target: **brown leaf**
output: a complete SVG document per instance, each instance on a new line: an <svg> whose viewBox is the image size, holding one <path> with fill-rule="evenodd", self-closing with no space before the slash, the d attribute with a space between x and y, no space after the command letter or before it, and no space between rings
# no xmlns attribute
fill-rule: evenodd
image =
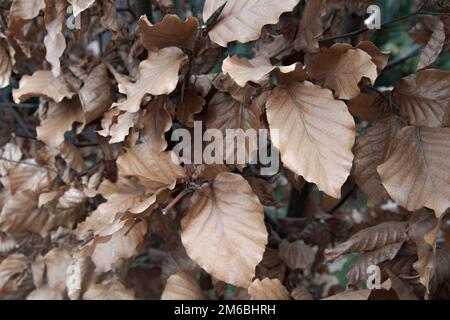
<svg viewBox="0 0 450 320"><path fill-rule="evenodd" d="M393 115L375 123L365 131L363 135L358 139L354 150L355 154L356 173L355 171L356 182L361 189L368 197L370 205L377 205L382 203L390 198L387 192L381 183L381 179L377 171L377 167L386 161L390 156L394 139L396 135L403 126L402 120Z"/></svg>
<svg viewBox="0 0 450 320"><path fill-rule="evenodd" d="M336 96L340 99L351 99L357 97L360 92L358 85L363 78L366 78L373 84L377 78L377 66L372 60L372 56L359 48L353 48L347 44L336 44L328 49L322 49L320 53L313 55L312 61L313 65L311 77L324 83L324 85L334 90Z"/></svg>
<svg viewBox="0 0 450 320"><path fill-rule="evenodd" d="M128 259L137 255L144 245L144 241L148 230L148 223L144 220L140 222L136 223L132 220L128 220L123 224L122 228L110 236L95 238L92 247L92 252L90 255L96 267L96 272L106 272L113 269L117 262L122 259Z"/></svg>
<svg viewBox="0 0 450 320"><path fill-rule="evenodd" d="M26 300L63 300L63 295L57 290L46 286L33 290L26 298Z"/></svg>
<svg viewBox="0 0 450 320"><path fill-rule="evenodd" d="M26 0L14 0L11 5L9 13L8 26L8 30L11 34L16 35L27 21L33 19L39 15L40 11L45 8L45 0L36 0L32 1Z"/></svg>
<svg viewBox="0 0 450 320"><path fill-rule="evenodd" d="M92 275L95 267L91 261L90 257L86 257L76 253L74 257L68 266L66 270L66 281L67 293L68 297L72 300L76 300L80 299L81 295L86 289Z"/></svg>
<svg viewBox="0 0 450 320"><path fill-rule="evenodd" d="M418 65L416 70L420 70L430 66L434 63L443 49L446 37L443 20L437 19L434 22L433 32L431 36L420 57Z"/></svg>
<svg viewBox="0 0 450 320"><path fill-rule="evenodd" d="M246 179L252 188L252 189L258 197L261 203L266 206L270 206L279 207L280 205L276 200L272 194L270 188L270 183L260 178L254 177L247 177Z"/></svg>
<svg viewBox="0 0 450 320"><path fill-rule="evenodd" d="M13 253L1 261L0 266L0 297L2 297L10 291L16 291L20 284L25 278L29 268L28 264L28 260L23 254Z"/></svg>
<svg viewBox="0 0 450 320"><path fill-rule="evenodd" d="M204 21L208 20L216 10L226 3L217 23L209 33L211 40L223 47L226 47L228 42L237 41L244 43L258 39L261 33L262 27L267 24L273 24L277 23L281 14L292 10L297 4L299 0L285 0L281 2L268 0L250 0L246 1L234 0L206 0L203 10L203 17Z"/></svg>
<svg viewBox="0 0 450 320"><path fill-rule="evenodd" d="M12 57L11 57L6 44L5 45L6 40L2 42L0 37L0 89L2 89L6 87L10 84L10 79L12 71Z"/></svg>
<svg viewBox="0 0 450 320"><path fill-rule="evenodd" d="M173 47L169 47L153 52L149 52L148 58L139 64L139 76L136 82L122 81L119 85L119 91L127 96L126 100L112 104L112 108L116 106L121 110L132 112L138 111L142 100L147 94L154 95L170 94L176 88L178 81L178 74L181 67L187 59L187 55L183 53L181 49Z"/></svg>
<svg viewBox="0 0 450 320"><path fill-rule="evenodd" d="M340 293L337 294L323 299L321 300L368 300L369 297L372 291L368 289L362 289L360 290L352 291L348 291Z"/></svg>
<svg viewBox="0 0 450 320"><path fill-rule="evenodd" d="M148 21L147 17L143 16L139 19L136 32L140 35L143 46L149 51L154 51L168 47L176 47L192 49L193 47L199 22L195 17L189 16L185 21L181 21L177 15L173 14L166 14L160 22L154 25Z"/></svg>
<svg viewBox="0 0 450 320"><path fill-rule="evenodd" d="M391 109L388 98L383 97L379 94L371 94L363 93L354 98L350 100L348 105L350 113L354 116L359 118L372 124L373 123L390 115L391 113Z"/></svg>
<svg viewBox="0 0 450 320"><path fill-rule="evenodd" d="M392 260L396 256L403 244L403 241L387 245L379 249L365 253L358 258L353 265L346 275L349 284L356 284L361 281L366 280L369 275L367 272L367 268L372 265L377 265L387 260Z"/></svg>
<svg viewBox="0 0 450 320"><path fill-rule="evenodd" d="M165 133L171 129L172 125L172 119L170 113L169 113L167 104L169 103L167 97L163 96L154 98L145 109L145 113L140 120L143 131L143 140L157 152L164 151L167 147L167 142L165 138Z"/></svg>
<svg viewBox="0 0 450 320"><path fill-rule="evenodd" d="M60 103L50 102L48 108L46 119L42 120L40 126L36 128L38 138L51 147L57 147L64 142L64 136L65 132L70 131L74 123L78 123L85 124L85 117L79 100L76 96L73 100L64 100Z"/></svg>
<svg viewBox="0 0 450 320"><path fill-rule="evenodd" d="M55 77L60 76L61 72L60 59L63 54L66 47L66 41L63 33L63 29L65 21L67 8L67 1L45 0L45 7L44 20L46 29L48 33L44 38L44 43L46 50L46 59L52 66L52 72Z"/></svg>
<svg viewBox="0 0 450 320"><path fill-rule="evenodd" d="M194 115L201 112L206 102L193 88L187 88L184 94L183 100L176 108L176 116L177 120L183 124L188 127L194 127Z"/></svg>
<svg viewBox="0 0 450 320"><path fill-rule="evenodd" d="M245 155L245 161L247 164L254 156L253 152L257 150L257 146L252 144L252 139L245 139L245 142L240 141L236 144L231 134L227 134L227 130L234 129L241 129L244 133L250 129L258 130L260 127L260 122L259 118L261 114L260 108L254 103L246 104L233 99L229 94L218 92L214 96L210 102L208 108L208 119L206 125L207 129L217 129L221 131L224 138L222 155L227 164L236 164L243 165L242 160L238 158ZM220 158L220 154L215 154L216 159ZM245 150L241 150L243 143ZM245 151L245 154L240 151Z"/></svg>
<svg viewBox="0 0 450 320"><path fill-rule="evenodd" d="M273 89L267 101L267 116L271 131L272 141L280 151L283 163L295 173L303 176L307 181L316 183L319 189L336 198L340 198L340 189L346 180L351 170L353 157L351 150L355 140L355 124L344 103L334 99L331 91L324 89L306 81L301 83L293 83L288 86L279 86ZM279 143L273 136L275 130L279 130Z"/></svg>
<svg viewBox="0 0 450 320"><path fill-rule="evenodd" d="M94 4L95 0L68 0L68 1L73 7L73 13L76 18L80 13L84 11Z"/></svg>
<svg viewBox="0 0 450 320"><path fill-rule="evenodd" d="M306 288L302 287L298 287L298 288L293 289L290 295L293 298L296 300L313 300L313 296L311 294Z"/></svg>
<svg viewBox="0 0 450 320"><path fill-rule="evenodd" d="M84 172L86 169L85 163L81 153L79 149L72 144L67 141L64 141L60 146L59 144L58 149L61 153L62 158L64 159L69 166L69 167L78 172Z"/></svg>
<svg viewBox="0 0 450 320"><path fill-rule="evenodd" d="M278 279L270 279L266 278L261 280L257 279L252 282L248 289L249 294L252 300L289 300L289 293L287 290Z"/></svg>
<svg viewBox="0 0 450 320"><path fill-rule="evenodd" d="M246 58L240 58L236 55L225 58L222 68L224 74L229 74L230 76L239 86L244 87L246 83L250 81L259 84L263 83L269 79L269 73L276 68L270 63L270 59L266 57L260 56L250 60Z"/></svg>
<svg viewBox="0 0 450 320"><path fill-rule="evenodd" d="M297 34L297 36L294 42L294 46L295 50L300 51L304 50L307 52L317 52L319 49L318 37L321 36L324 31L324 27L323 22L321 18L326 14L326 0L307 0L303 12L302 17L299 23Z"/></svg>
<svg viewBox="0 0 450 320"><path fill-rule="evenodd" d="M83 300L134 300L135 296L133 290L125 288L121 282L117 278L113 278L110 280L105 280L99 284L95 284L91 285L88 289L83 295Z"/></svg>
<svg viewBox="0 0 450 320"><path fill-rule="evenodd" d="M66 291L66 271L71 261L71 257L67 249L61 248L54 248L45 255L44 259L46 267L46 271L48 286L49 288L58 291L62 296Z"/></svg>
<svg viewBox="0 0 450 320"><path fill-rule="evenodd" d="M111 31L113 35L113 39L119 38L123 36L121 30L122 25L118 22L117 12L114 0L101 0L101 4L100 8L101 14L100 20L103 26L104 26Z"/></svg>
<svg viewBox="0 0 450 320"><path fill-rule="evenodd" d="M249 185L241 176L230 173L220 173L210 185L204 184L191 198L188 212L181 222L182 233L181 238L184 246L189 257L196 262L211 275L217 279L241 287L248 287L255 273L255 267L261 261L267 241L267 231L264 224L263 207Z"/></svg>
<svg viewBox="0 0 450 320"><path fill-rule="evenodd" d="M54 102L59 103L65 98L71 99L74 94L69 87L64 78L61 77L55 78L51 71L45 71L39 70L34 72L32 76L24 75L19 83L19 88L13 90L13 97L15 102L19 103L33 97L42 97L53 100Z"/></svg>
<svg viewBox="0 0 450 320"><path fill-rule="evenodd" d="M406 230L406 223L402 222L386 222L364 229L355 234L347 241L338 245L332 249L327 249L325 252L325 257L327 261L333 260L342 255L355 252L368 251L372 251L387 246L387 245L405 241L408 237Z"/></svg>
<svg viewBox="0 0 450 320"><path fill-rule="evenodd" d="M420 72L401 79L395 88L393 95L393 101L399 108L401 113L408 121L410 125L433 127L444 127L448 125L450 110L449 104L450 96L448 88L450 81L450 72L433 69L418 71Z"/></svg>
<svg viewBox="0 0 450 320"><path fill-rule="evenodd" d="M381 177L381 181L391 197L401 205L407 209L413 211L426 207L434 210L438 217L445 212L450 205L450 172L446 166L447 160L450 156L450 128L405 127L397 134L390 157L385 163L379 166L377 170Z"/></svg>
<svg viewBox="0 0 450 320"><path fill-rule="evenodd" d="M172 189L175 187L177 180L185 179L185 174L183 168L178 164L174 163L175 155L171 152L164 152L160 153L156 152L149 145L144 143L127 150L125 154L120 156L117 160L117 165L119 172L122 176L135 176L139 181L147 190L150 194L154 194L163 189Z"/></svg>
<svg viewBox="0 0 450 320"><path fill-rule="evenodd" d="M279 246L279 252L280 256L289 268L294 270L297 269L305 269L309 267L314 261L316 253L310 246L298 242L294 242L290 243L284 240Z"/></svg>
<svg viewBox="0 0 450 320"><path fill-rule="evenodd" d="M111 85L107 68L104 64L98 64L91 72L85 81L83 86L79 92L79 96L83 109L87 123L89 123L100 116L111 107L114 97L114 93Z"/></svg>
<svg viewBox="0 0 450 320"><path fill-rule="evenodd" d="M195 276L195 273L191 273L183 271L182 271L170 276L167 281L164 290L162 294L161 300L203 300L204 298L203 293Z"/></svg>

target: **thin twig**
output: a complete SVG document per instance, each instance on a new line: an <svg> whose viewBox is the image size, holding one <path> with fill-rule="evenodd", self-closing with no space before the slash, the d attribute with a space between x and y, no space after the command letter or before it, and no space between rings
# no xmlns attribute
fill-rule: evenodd
<svg viewBox="0 0 450 320"><path fill-rule="evenodd" d="M402 64L408 60L419 55L424 47L420 46L416 48L415 48L409 52L404 56L396 60L392 61L386 65L386 66L383 70L383 72L390 69Z"/></svg>

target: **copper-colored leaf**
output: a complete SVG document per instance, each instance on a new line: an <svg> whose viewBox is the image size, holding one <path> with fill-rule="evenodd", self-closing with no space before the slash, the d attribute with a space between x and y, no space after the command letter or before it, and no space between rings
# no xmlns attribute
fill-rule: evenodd
<svg viewBox="0 0 450 320"><path fill-rule="evenodd" d="M118 279L114 278L110 280L106 280L99 284L95 284L91 285L88 289L83 295L83 300L134 300L135 296L133 290L125 288L123 284L118 280Z"/></svg>
<svg viewBox="0 0 450 320"><path fill-rule="evenodd" d="M104 64L98 64L91 72L85 81L83 86L79 92L79 96L85 115L87 123L91 122L108 110L113 103L114 93L111 86L108 71Z"/></svg>
<svg viewBox="0 0 450 320"><path fill-rule="evenodd" d="M431 36L420 57L418 65L416 70L420 70L429 66L433 64L436 60L441 52L445 42L446 38L444 22L440 19L436 19L433 24L434 24L433 32Z"/></svg>
<svg viewBox="0 0 450 320"><path fill-rule="evenodd" d="M168 47L178 47L192 49L195 39L198 26L198 20L190 15L185 21L181 21L177 15L173 14L168 14L163 17L163 20L153 26L148 20L146 16L142 16L139 20L136 32L140 35L143 46L149 51L153 51Z"/></svg>
<svg viewBox="0 0 450 320"><path fill-rule="evenodd" d="M294 48L298 51L305 50L308 52L314 52L318 51L319 47L318 38L324 31L324 26L323 22L321 18L326 14L326 0L307 0L303 12L303 14L298 27L297 36L294 42Z"/></svg>
<svg viewBox="0 0 450 320"><path fill-rule="evenodd" d="M183 101L176 107L176 116L177 120L183 124L188 127L194 127L194 115L201 112L205 104L205 100L199 95L197 93L194 89L188 88L185 92L183 97Z"/></svg>
<svg viewBox="0 0 450 320"><path fill-rule="evenodd" d="M191 273L184 271L179 272L170 276L167 281L164 290L162 294L161 300L200 300L204 299L203 293L195 276L195 273Z"/></svg>
<svg viewBox="0 0 450 320"><path fill-rule="evenodd" d="M448 89L450 82L450 72L433 69L419 71L417 74L411 75L400 80L395 89L393 95L393 101L399 108L403 116L408 120L409 124L417 126L438 127L448 126L450 110L449 102L450 98L450 93Z"/></svg>
<svg viewBox="0 0 450 320"><path fill-rule="evenodd" d="M332 249L327 249L325 252L325 256L328 261L333 260L342 255L354 252L371 251L381 248L394 243L402 242L408 239L408 236L406 232L406 223L402 222L385 222L372 227L366 228L355 234L347 241L338 245Z"/></svg>
<svg viewBox="0 0 450 320"><path fill-rule="evenodd" d="M283 259L287 266L292 269L305 269L309 267L314 261L316 255L314 250L308 245L296 242L290 243L284 240L279 246L279 252L281 259Z"/></svg>
<svg viewBox="0 0 450 320"><path fill-rule="evenodd" d="M224 75L228 73L231 77L239 86L244 87L248 81L260 84L261 83L268 80L270 72L277 67L271 65L269 58L261 56L254 58L255 59L240 58L236 55L225 58L222 68Z"/></svg>
<svg viewBox="0 0 450 320"><path fill-rule="evenodd" d="M381 181L391 197L401 205L411 211L426 207L435 210L437 217L445 212L450 205L450 172L447 165L450 154L450 128L405 127L398 133L394 143L391 155L385 163L379 166L377 170L381 177Z"/></svg>
<svg viewBox="0 0 450 320"><path fill-rule="evenodd" d="M166 188L173 189L178 179L183 179L185 176L184 171L180 165L174 162L176 156L171 152L164 152L160 153L155 151L152 147L147 144L140 144L128 149L126 153L117 159L117 165L120 174L124 176L133 176L137 177L139 181L147 190L151 194L157 193L159 191Z"/></svg>
<svg viewBox="0 0 450 320"><path fill-rule="evenodd" d="M211 40L223 47L226 47L228 42L237 41L244 43L258 39L261 33L262 27L267 24L273 24L277 23L281 14L292 10L297 4L299 0L285 0L281 1L261 0L249 0L245 1L237 0L206 0L203 11L203 18L206 22L218 8L226 3L217 23L209 33Z"/></svg>
<svg viewBox="0 0 450 320"><path fill-rule="evenodd" d="M355 124L344 103L334 99L331 91L324 89L306 81L301 83L293 83L288 86L278 86L272 92L267 101L267 116L271 131L272 140L276 147L280 150L283 163L295 173L303 176L307 181L316 183L319 189L336 198L340 198L340 189L346 180L351 170L353 157L351 150L355 140ZM274 130L279 130L279 142L273 138Z"/></svg>
<svg viewBox="0 0 450 320"><path fill-rule="evenodd" d="M60 58L63 54L66 47L66 41L63 31L66 15L67 3L66 1L50 0L45 0L45 6L44 21L48 34L44 38L44 44L46 48L46 59L52 66L52 71L54 76L57 77L61 74Z"/></svg>
<svg viewBox="0 0 450 320"><path fill-rule="evenodd" d="M19 88L13 90L13 97L15 102L19 103L32 97L36 97L37 96L51 99L55 102L59 103L65 98L71 99L74 94L69 87L63 77L55 78L51 71L47 71L37 70L32 76L24 75L19 83Z"/></svg>
<svg viewBox="0 0 450 320"><path fill-rule="evenodd" d="M289 293L287 290L278 279L270 279L266 278L261 280L257 279L253 281L251 285L249 286L248 291L252 300L289 300Z"/></svg>
<svg viewBox="0 0 450 320"><path fill-rule="evenodd" d="M215 278L240 287L248 287L255 273L255 267L261 261L267 241L267 232L264 223L263 207L249 185L241 176L230 173L220 173L210 185L205 184L192 196L188 212L181 222L182 231L181 237L188 256Z"/></svg>
<svg viewBox="0 0 450 320"><path fill-rule="evenodd" d="M121 110L132 112L138 111L142 100L147 94L156 95L169 94L175 89L178 82L178 78L179 69L186 60L187 56L181 49L173 47L168 47L154 52L150 52L147 59L140 63L139 68L139 76L136 82L133 83L125 80L119 84L119 88L120 92L127 95L127 98L123 101L113 104L113 107L116 106Z"/></svg>
<svg viewBox="0 0 450 320"><path fill-rule="evenodd" d="M170 130L172 123L172 119L167 106L168 101L167 97L155 97L149 104L145 110L145 114L141 117L140 121L143 128L143 138L146 144L152 147L155 151L160 152L167 148L167 142L165 138L165 133Z"/></svg>
<svg viewBox="0 0 450 320"><path fill-rule="evenodd" d="M379 249L366 253L362 255L357 259L352 267L348 272L346 276L349 284L355 284L361 281L366 280L369 275L367 272L367 268L372 265L378 265L382 262L387 260L391 260L395 257L403 244L403 240L399 242L387 245Z"/></svg>
<svg viewBox="0 0 450 320"><path fill-rule="evenodd" d="M390 198L383 186L382 186L380 177L377 171L377 167L388 159L390 155L394 139L397 134L403 126L402 121L396 116L391 116L375 123L365 131L363 135L358 139L354 150L355 154L356 174L356 182L361 189L368 197L370 205L378 205Z"/></svg>

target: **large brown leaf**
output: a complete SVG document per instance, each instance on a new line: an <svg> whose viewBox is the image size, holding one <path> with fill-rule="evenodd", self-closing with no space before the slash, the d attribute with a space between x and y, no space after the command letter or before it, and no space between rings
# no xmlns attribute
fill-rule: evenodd
<svg viewBox="0 0 450 320"><path fill-rule="evenodd" d="M183 271L181 271L169 277L161 297L161 300L201 300L205 298L202 291L195 276L195 273Z"/></svg>
<svg viewBox="0 0 450 320"><path fill-rule="evenodd" d="M157 152L150 146L144 143L127 150L125 154L120 156L117 160L117 166L120 174L124 176L133 176L137 177L139 181L147 190L151 194L156 193L165 188L173 189L178 179L185 179L185 174L183 168L178 164L174 163L175 155L171 152Z"/></svg>
<svg viewBox="0 0 450 320"><path fill-rule="evenodd" d="M401 205L410 211L414 211L419 209L425 207L435 210L437 217L445 212L450 205L450 170L448 170L448 160L450 157L450 128L405 127L398 133L394 143L391 155L385 163L379 166L377 170L381 177L381 181L391 197Z"/></svg>
<svg viewBox="0 0 450 320"><path fill-rule="evenodd" d="M119 91L127 96L126 100L113 104L113 107L116 106L121 110L132 112L138 111L142 100L146 95L158 95L169 94L175 89L178 82L178 76L179 70L183 63L187 60L187 56L181 49L174 47L168 47L154 52L150 52L147 59L140 63L139 68L139 76L136 82L133 83L127 80L123 80L119 85Z"/></svg>
<svg viewBox="0 0 450 320"><path fill-rule="evenodd" d="M386 161L390 155L394 138L403 126L402 121L396 116L391 116L377 122L367 129L362 136L358 139L354 150L355 154L356 173L355 174L357 184L368 197L369 203L373 205L378 205L390 198L388 194L382 185L380 177L377 171L377 167Z"/></svg>
<svg viewBox="0 0 450 320"><path fill-rule="evenodd" d="M368 251L372 251L394 243L402 242L408 239L408 236L406 232L406 223L402 222L385 222L372 227L366 228L355 234L347 241L338 245L332 249L327 249L325 252L325 256L327 261L333 260L342 255L355 252Z"/></svg>
<svg viewBox="0 0 450 320"><path fill-rule="evenodd" d="M173 14L166 14L160 22L154 25L148 21L147 16L143 16L139 19L136 32L140 35L143 46L149 51L153 51L168 47L178 47L192 49L195 39L198 26L198 20L190 15L185 21L181 21L177 15Z"/></svg>
<svg viewBox="0 0 450 320"><path fill-rule="evenodd" d="M408 120L409 124L417 126L438 127L448 126L450 110L449 104L450 98L450 93L448 89L450 85L450 72L433 69L419 71L417 74L411 75L400 80L393 93L393 101L399 108L403 116Z"/></svg>
<svg viewBox="0 0 450 320"><path fill-rule="evenodd" d="M217 279L241 287L249 287L255 272L255 267L261 261L267 241L267 232L264 222L263 208L258 199L245 179L238 175L230 173L220 173L210 185L205 184L195 192L191 199L188 211L181 223L182 230L181 237L184 246L189 257L196 262L211 275Z"/></svg>
<svg viewBox="0 0 450 320"><path fill-rule="evenodd" d="M318 188L333 197L340 198L340 189L346 180L351 170L353 157L351 150L355 140L355 124L353 118L348 111L344 102L333 99L332 92L306 81L301 83L293 83L287 86L278 86L272 92L267 101L267 116L273 138L274 130L279 130L279 142L272 138L273 143L280 150L283 163L295 173L303 176L306 180L317 184Z"/></svg>
<svg viewBox="0 0 450 320"><path fill-rule="evenodd" d="M261 33L262 27L267 24L273 24L277 23L281 14L292 10L297 4L299 0L285 0L281 1L263 0L206 0L203 11L203 18L206 22L216 10L226 3L217 23L209 33L211 40L223 47L226 47L228 42L237 41L244 43L258 39Z"/></svg>
<svg viewBox="0 0 450 320"><path fill-rule="evenodd" d="M248 291L252 300L289 300L289 293L282 283L277 279L271 279L265 278L261 280L257 279L253 281L253 283L249 286Z"/></svg>
<svg viewBox="0 0 450 320"><path fill-rule="evenodd" d="M45 9L45 0L35 0L31 1L27 0L14 0L11 5L9 13L8 26L8 30L11 34L16 35L20 30L26 21L30 20L38 16L41 10Z"/></svg>
<svg viewBox="0 0 450 320"><path fill-rule="evenodd" d="M118 279L114 277L114 278L109 280L105 280L99 284L95 284L91 285L88 289L83 295L83 300L134 300L135 298L134 291L125 287Z"/></svg>

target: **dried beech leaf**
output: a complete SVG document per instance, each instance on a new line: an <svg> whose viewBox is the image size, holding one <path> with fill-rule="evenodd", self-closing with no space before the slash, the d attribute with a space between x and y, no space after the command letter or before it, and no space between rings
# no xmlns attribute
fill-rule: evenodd
<svg viewBox="0 0 450 320"><path fill-rule="evenodd" d="M10 7L8 25L8 30L11 34L16 35L20 30L26 21L33 19L39 15L40 11L45 8L45 0L32 0L34 1L26 0L13 0Z"/></svg>
<svg viewBox="0 0 450 320"><path fill-rule="evenodd" d="M169 277L166 283L166 285L162 294L161 300L201 300L205 298L202 291L195 276L195 273L191 273L183 271L181 271Z"/></svg>
<svg viewBox="0 0 450 320"><path fill-rule="evenodd" d="M218 92L209 103L208 110L208 119L205 126L209 129L216 129L220 130L225 138L223 144L223 159L228 159L227 163L234 163L238 162L235 158L242 154L236 150L241 150L241 145L236 144L233 138L230 134L227 134L227 130L232 129L240 129L244 132L250 129L257 130L260 128L260 120L259 120L261 113L260 108L254 103L247 104L233 99L229 94ZM246 161L249 161L255 155L250 153L255 150L256 150L257 146L252 146L250 139L247 139L243 142L245 150ZM216 154L216 158L221 157ZM238 164L243 164L239 162Z"/></svg>
<svg viewBox="0 0 450 320"><path fill-rule="evenodd" d="M175 90L178 80L178 76L179 70L183 63L187 60L187 56L181 49L173 47L168 47L155 52L150 52L147 59L140 63L139 68L139 76L136 82L123 81L119 86L120 92L127 95L127 98L123 101L113 104L112 107L116 106L121 110L132 112L138 111L142 100L147 94L154 95L159 95L168 94Z"/></svg>
<svg viewBox="0 0 450 320"><path fill-rule="evenodd" d="M42 287L32 291L26 298L26 300L63 300L63 296L58 290L45 286L43 287Z"/></svg>
<svg viewBox="0 0 450 320"><path fill-rule="evenodd" d="M202 96L198 95L196 91L191 88L187 88L184 94L183 100L176 108L176 116L177 120L183 124L188 127L194 127L194 115L201 112L206 102Z"/></svg>
<svg viewBox="0 0 450 320"><path fill-rule="evenodd" d="M321 18L326 14L326 0L307 0L304 8L301 20L298 27L297 36L294 42L294 46L295 50L300 51L304 50L308 52L315 52L319 50L319 44L317 38L323 34L324 30L324 26L323 22Z"/></svg>
<svg viewBox="0 0 450 320"><path fill-rule="evenodd" d="M340 189L346 180L351 170L353 157L351 150L355 140L355 124L344 103L334 99L331 91L324 89L306 81L301 83L293 83L288 86L279 86L273 89L267 101L267 116L271 131L272 140L276 147L280 150L283 163L295 173L303 176L306 180L317 184L318 188L333 197L340 198ZM274 130L279 130L279 144L274 137Z"/></svg>
<svg viewBox="0 0 450 320"><path fill-rule="evenodd" d="M298 288L293 289L290 295L295 300L313 300L313 296L311 294L307 289L302 287L298 287Z"/></svg>
<svg viewBox="0 0 450 320"><path fill-rule="evenodd" d="M406 223L402 222L385 222L375 226L364 229L355 234L347 241L336 246L335 248L325 250L325 256L327 261L333 260L342 255L355 252L368 251L372 251L394 243L402 242L408 239L408 236L406 232Z"/></svg>
<svg viewBox="0 0 450 320"><path fill-rule="evenodd" d="M381 181L391 197L401 205L407 209L413 211L425 207L435 210L437 217L444 213L450 206L450 172L446 164L450 156L450 128L405 127L398 133L393 146L391 155L385 163L379 166L377 170L381 177Z"/></svg>
<svg viewBox="0 0 450 320"><path fill-rule="evenodd" d="M248 289L249 294L252 300L289 300L289 293L287 290L278 279L270 279L266 278L261 280L257 279L252 282Z"/></svg>
<svg viewBox="0 0 450 320"><path fill-rule="evenodd" d="M393 101L399 108L402 114L408 121L410 125L433 127L444 127L448 125L450 110L449 99L450 101L450 93L448 89L450 82L450 72L433 69L419 71L417 74L411 75L400 80L393 93Z"/></svg>
<svg viewBox="0 0 450 320"><path fill-rule="evenodd" d="M106 65L102 64L98 64L91 72L85 81L83 86L79 92L79 96L83 109L87 124L99 117L111 107L114 97L114 93L111 86L108 71Z"/></svg>
<svg viewBox="0 0 450 320"><path fill-rule="evenodd" d="M60 76L61 72L60 59L63 54L66 47L66 41L63 33L63 29L65 21L67 8L67 2L55 0L45 0L46 7L45 5L44 21L48 34L44 38L44 44L46 48L46 59L52 66L52 72L55 77Z"/></svg>
<svg viewBox="0 0 450 320"><path fill-rule="evenodd" d="M181 237L184 246L189 257L196 262L212 276L227 283L242 287L249 287L255 272L255 267L261 261L267 241L267 232L264 222L263 207L249 185L241 176L230 173L220 173L210 185L205 184L192 195L188 211L181 223L182 230Z"/></svg>
<svg viewBox="0 0 450 320"><path fill-rule="evenodd" d="M270 63L270 59L266 57L260 56L250 60L246 58L240 58L236 55L225 58L222 68L224 74L229 74L230 76L239 86L244 87L248 81L260 84L268 80L270 72L276 68Z"/></svg>
<svg viewBox="0 0 450 320"><path fill-rule="evenodd" d="M48 107L47 118L41 121L41 125L36 128L38 138L51 147L57 147L64 142L64 133L71 130L74 123L78 123L85 124L85 118L81 104L77 96L71 100L64 100L60 103L50 102Z"/></svg>
<svg viewBox="0 0 450 320"><path fill-rule="evenodd" d="M42 97L53 100L54 102L59 103L65 98L71 99L74 94L68 86L65 80L61 77L55 78L51 71L47 71L37 70L32 76L24 75L19 83L19 89L13 89L13 97L15 102L19 103L33 97Z"/></svg>
<svg viewBox="0 0 450 320"><path fill-rule="evenodd" d="M392 260L396 256L403 244L403 241L387 245L379 249L369 252L365 253L358 258L352 267L348 272L346 276L349 284L356 284L361 281L366 280L369 275L367 272L367 268L372 265L378 265L382 262L388 260Z"/></svg>
<svg viewBox="0 0 450 320"><path fill-rule="evenodd" d="M361 189L368 197L370 205L377 205L382 203L390 198L384 187L382 186L380 177L377 171L377 167L386 161L390 156L394 139L396 135L403 126L402 120L395 116L391 116L375 123L369 128L365 132L357 141L354 151L355 155L356 173L356 182Z"/></svg>
<svg viewBox="0 0 450 320"><path fill-rule="evenodd" d="M446 38L444 22L437 18L434 22L434 29L432 34L420 57L418 65L416 70L420 70L430 66L435 62L441 52L445 42Z"/></svg>
<svg viewBox="0 0 450 320"><path fill-rule="evenodd" d="M178 179L180 180L185 178L185 174L183 169L180 165L175 163L176 156L171 152L166 152L158 153L147 144L141 144L135 146L122 155L117 160L117 166L120 174L124 176L135 176L139 181L147 190L151 194L156 193L163 189L173 189Z"/></svg>
<svg viewBox="0 0 450 320"><path fill-rule="evenodd" d="M68 1L73 7L73 13L76 18L80 13L84 11L94 4L95 0L68 0Z"/></svg>
<svg viewBox="0 0 450 320"><path fill-rule="evenodd" d="M46 271L48 286L49 288L58 291L62 296L66 291L66 271L71 261L71 257L69 253L66 249L62 248L54 248L45 255L44 259L46 267Z"/></svg>
<svg viewBox="0 0 450 320"><path fill-rule="evenodd" d="M88 289L83 295L83 300L134 300L135 296L133 290L125 288L123 284L117 279L113 277L113 279L104 281L100 284L95 284L91 285Z"/></svg>
<svg viewBox="0 0 450 320"><path fill-rule="evenodd" d="M28 261L27 257L22 254L17 253L13 253L2 260L0 264L0 298L4 296L9 290L15 291L24 279L23 274L27 272L28 266Z"/></svg>
<svg viewBox="0 0 450 320"><path fill-rule="evenodd" d="M368 300L369 297L372 291L368 289L360 289L362 290L353 291L349 291L341 293L322 299L323 300Z"/></svg>
<svg viewBox="0 0 450 320"><path fill-rule="evenodd" d="M314 261L316 255L314 250L308 245L297 242L290 243L284 240L279 246L279 253L281 258L286 264L290 269L305 269L309 267Z"/></svg>
<svg viewBox="0 0 450 320"><path fill-rule="evenodd" d="M262 27L267 24L273 24L277 23L281 14L293 10L299 1L295 0L272 1L270 0L249 0L245 1L237 0L206 0L203 10L203 17L204 21L208 20L216 10L226 3L217 23L209 33L211 40L223 47L226 47L228 42L237 41L244 43L258 39L261 33Z"/></svg>
<svg viewBox="0 0 450 320"><path fill-rule="evenodd" d="M10 84L10 80L12 71L12 60L7 48L3 43L3 41L0 41L0 89L2 89L6 87Z"/></svg>
<svg viewBox="0 0 450 320"><path fill-rule="evenodd" d="M172 125L172 119L170 114L167 109L167 105L168 101L166 97L155 97L149 104L145 110L145 114L140 119L143 129L143 138L146 144L152 147L155 151L159 152L164 151L167 147L167 142L165 138L165 133L171 129Z"/></svg>
<svg viewBox="0 0 450 320"><path fill-rule="evenodd" d="M140 35L143 46L149 51L153 51L168 47L177 47L191 49L193 48L199 22L195 17L189 16L185 21L181 21L177 15L173 14L168 14L163 17L163 20L153 26L148 20L146 16L142 16L139 20L136 32Z"/></svg>
<svg viewBox="0 0 450 320"><path fill-rule="evenodd" d="M90 277L93 271L94 267L90 257L85 257L81 255L76 254L68 266L66 270L66 281L67 293L68 297L72 300L76 300L80 299L82 293L86 288Z"/></svg>

